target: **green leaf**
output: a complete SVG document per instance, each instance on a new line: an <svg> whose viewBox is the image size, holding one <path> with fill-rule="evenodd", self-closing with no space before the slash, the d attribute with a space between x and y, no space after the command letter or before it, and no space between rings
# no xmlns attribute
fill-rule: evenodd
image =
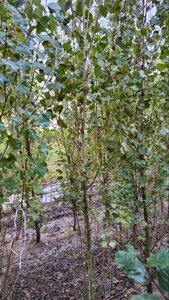
<svg viewBox="0 0 169 300"><path fill-rule="evenodd" d="M6 130L5 126L4 126L3 122L0 122L0 132L5 132Z"/></svg>
<svg viewBox="0 0 169 300"><path fill-rule="evenodd" d="M82 167L82 171L85 173L87 173L89 168L88 164L84 164Z"/></svg>
<svg viewBox="0 0 169 300"><path fill-rule="evenodd" d="M67 128L67 126L62 119L59 119L57 122L58 125L63 128Z"/></svg>
<svg viewBox="0 0 169 300"><path fill-rule="evenodd" d="M8 3L10 2L6 1L5 2L5 7L13 13L13 15L12 22L17 25L21 27L23 30L23 28L26 24L26 20L23 18L22 17L18 10L12 5Z"/></svg>
<svg viewBox="0 0 169 300"><path fill-rule="evenodd" d="M37 199L33 199L29 200L30 207L35 209L39 210L42 206L41 202Z"/></svg>
<svg viewBox="0 0 169 300"><path fill-rule="evenodd" d="M45 48L45 43L43 42L49 42L48 45L49 43L58 50L60 48L60 44L56 39L52 39L49 35L45 34L39 34L41 35L37 35L37 39L42 42L42 43Z"/></svg>
<svg viewBox="0 0 169 300"><path fill-rule="evenodd" d="M77 1L76 9L78 16L80 16L81 18L82 14L82 10L83 12L82 5L82 1L80 0Z"/></svg>
<svg viewBox="0 0 169 300"><path fill-rule="evenodd" d="M27 0L13 0L14 4L15 2L16 7L20 7L27 2L25 1Z"/></svg>
<svg viewBox="0 0 169 300"><path fill-rule="evenodd" d="M24 95L29 93L29 88L27 86L20 84L22 85L20 85L16 87L16 91L21 95Z"/></svg>
<svg viewBox="0 0 169 300"><path fill-rule="evenodd" d="M23 120L18 116L14 117L11 118L13 123L17 125L18 125L22 124Z"/></svg>
<svg viewBox="0 0 169 300"><path fill-rule="evenodd" d="M33 168L33 170L34 174L39 176L42 177L48 172L48 170L46 162L42 162L38 164Z"/></svg>
<svg viewBox="0 0 169 300"><path fill-rule="evenodd" d="M4 179L3 183L4 187L8 190L13 191L14 187L15 187L15 183L12 177L7 177L9 178Z"/></svg>
<svg viewBox="0 0 169 300"><path fill-rule="evenodd" d="M102 69L105 65L105 63L103 59L102 58L98 58L98 64Z"/></svg>
<svg viewBox="0 0 169 300"><path fill-rule="evenodd" d="M146 283L149 277L148 273L144 266L137 258L137 253L135 250L132 246L128 246L128 247L127 251L118 251L116 254L116 261L120 268L122 268L122 269L128 277L136 282L141 283Z"/></svg>
<svg viewBox="0 0 169 300"><path fill-rule="evenodd" d="M42 32L45 32L45 28L41 22L39 20L37 23L36 30L37 28L37 32L38 34Z"/></svg>
<svg viewBox="0 0 169 300"><path fill-rule="evenodd" d="M8 79L2 74L0 74L0 84L3 84L8 82Z"/></svg>
<svg viewBox="0 0 169 300"><path fill-rule="evenodd" d="M162 300L162 298L156 295L148 294L143 294L139 295L136 295L131 298L131 300Z"/></svg>
<svg viewBox="0 0 169 300"><path fill-rule="evenodd" d="M37 33L40 34L38 33L45 32L46 31L46 27L48 23L49 19L49 17L47 16L43 16L37 23L36 30L37 28Z"/></svg>
<svg viewBox="0 0 169 300"><path fill-rule="evenodd" d="M58 112L61 113L63 109L63 105L56 105L53 110L54 112Z"/></svg>
<svg viewBox="0 0 169 300"><path fill-rule="evenodd" d="M59 4L54 2L52 2L48 4L49 11L52 13L54 13L59 14L57 13L61 14L60 13L61 8Z"/></svg>
<svg viewBox="0 0 169 300"><path fill-rule="evenodd" d="M140 70L139 73L141 78L143 78L143 79L147 77L144 71L145 70Z"/></svg>
<svg viewBox="0 0 169 300"><path fill-rule="evenodd" d="M22 54L31 54L31 49L29 49L28 45L17 45L15 49L15 53Z"/></svg>
<svg viewBox="0 0 169 300"><path fill-rule="evenodd" d="M64 88L65 88L64 84L63 84L59 82L55 82L55 83L48 84L47 88L50 90L58 90Z"/></svg>
<svg viewBox="0 0 169 300"><path fill-rule="evenodd" d="M19 68L19 69L23 70L27 70L31 68L32 65L31 62L26 61L28 60L20 59L17 63L17 64Z"/></svg>
<svg viewBox="0 0 169 300"><path fill-rule="evenodd" d="M28 129L24 130L23 134L25 138L30 138L32 140L36 141L38 139L36 131L33 129Z"/></svg>
<svg viewBox="0 0 169 300"><path fill-rule="evenodd" d="M21 17L21 15L14 15L12 19L12 23L13 23L18 26L23 30L24 27L26 32L26 20Z"/></svg>
<svg viewBox="0 0 169 300"><path fill-rule="evenodd" d="M5 1L5 7L15 14L18 15L20 15L18 10L12 5L10 5L8 1Z"/></svg>
<svg viewBox="0 0 169 300"><path fill-rule="evenodd" d="M167 67L167 65L163 63L158 63L160 64L157 64L156 68L157 66L157 70L162 71L166 69Z"/></svg>
<svg viewBox="0 0 169 300"><path fill-rule="evenodd" d="M19 68L17 64L17 63L14 62L8 59L2 59L1 62L2 65L5 65L10 67L13 71L17 72Z"/></svg>
<svg viewBox="0 0 169 300"><path fill-rule="evenodd" d="M0 41L3 42L1 41L5 40L5 38L6 34L2 31L0 31Z"/></svg>
<svg viewBox="0 0 169 300"><path fill-rule="evenodd" d="M8 157L3 157L0 161L0 166L4 167L4 166L10 169L10 168L14 166L14 162L16 161L16 157L11 153L9 153Z"/></svg>
<svg viewBox="0 0 169 300"><path fill-rule="evenodd" d="M160 249L157 253L152 256L148 258L147 257L147 262L149 266L154 267L164 267L168 265L169 265L169 248L164 248L164 247Z"/></svg>
<svg viewBox="0 0 169 300"><path fill-rule="evenodd" d="M108 12L108 10L106 6L102 5L101 4L100 11L101 15L104 17L106 17Z"/></svg>
<svg viewBox="0 0 169 300"><path fill-rule="evenodd" d="M41 24L44 26L46 26L47 25L49 21L49 17L47 16L43 16L40 20Z"/></svg>
<svg viewBox="0 0 169 300"><path fill-rule="evenodd" d="M48 126L50 124L51 114L50 112L45 112L47 113L42 113L39 117L39 126Z"/></svg>
<svg viewBox="0 0 169 300"><path fill-rule="evenodd" d="M140 31L142 35L146 35L147 31L147 28L144 27L140 29L142 30Z"/></svg>
<svg viewBox="0 0 169 300"><path fill-rule="evenodd" d="M48 153L48 149L47 145L42 143L42 145L41 143L38 147L38 149L41 155L46 156Z"/></svg>
<svg viewBox="0 0 169 300"><path fill-rule="evenodd" d="M37 185L33 187L34 193L37 194L43 194L43 190L42 187L41 187Z"/></svg>
<svg viewBox="0 0 169 300"><path fill-rule="evenodd" d="M168 260L168 265L165 267L161 267L157 268L157 273L159 285L161 290L167 295L169 295L169 262Z"/></svg>
<svg viewBox="0 0 169 300"><path fill-rule="evenodd" d="M1 205L5 202L5 198L4 197L0 195L0 205Z"/></svg>
<svg viewBox="0 0 169 300"><path fill-rule="evenodd" d="M122 38L121 37L117 37L116 40L116 45L117 45L122 48L123 47Z"/></svg>
<svg viewBox="0 0 169 300"><path fill-rule="evenodd" d="M66 42L68 43L64 43L63 46L62 46L65 51L70 52L72 48L70 44L70 42Z"/></svg>
<svg viewBox="0 0 169 300"><path fill-rule="evenodd" d="M13 136L9 136L8 139L8 144L15 150L17 150L21 148L21 144L22 145L20 140L12 137Z"/></svg>

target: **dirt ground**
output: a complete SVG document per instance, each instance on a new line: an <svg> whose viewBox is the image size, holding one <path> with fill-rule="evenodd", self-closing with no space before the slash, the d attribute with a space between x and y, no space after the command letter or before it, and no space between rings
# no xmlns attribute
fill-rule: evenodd
<svg viewBox="0 0 169 300"><path fill-rule="evenodd" d="M73 232L72 227L73 218L70 208L57 205L49 210L49 214L45 214L44 221L41 231L41 242L37 245L34 240L34 235L32 229L28 229L27 234L27 240L21 270L18 271L18 264L16 261L8 281L8 295L7 299L18 300L81 300L88 299L86 295L87 290L86 288L87 278L84 251L85 243L81 240L80 231ZM93 244L93 251L95 274L96 300L117 300L130 299L133 294L137 294L141 291L140 287L135 285L130 281L124 275L115 264L114 257L115 252L120 248L113 249L109 248L103 249L100 244L100 236L103 231L102 224L96 220L92 224ZM82 220L79 227L83 228Z"/></svg>

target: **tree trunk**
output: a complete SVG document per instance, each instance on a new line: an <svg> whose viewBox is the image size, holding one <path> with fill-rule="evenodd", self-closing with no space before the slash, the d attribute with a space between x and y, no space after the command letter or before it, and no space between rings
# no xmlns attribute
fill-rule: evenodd
<svg viewBox="0 0 169 300"><path fill-rule="evenodd" d="M146 200L145 187L143 187L142 190L143 209L144 220L146 224L146 226L144 228L145 233L145 237L144 254L144 260L146 263L146 259L149 257L150 253L151 238L149 232L149 220L147 204ZM147 284L147 293L153 294L153 287L151 281L151 279ZM149 270L149 269L147 269L147 271L150 275Z"/></svg>
<svg viewBox="0 0 169 300"><path fill-rule="evenodd" d="M36 243L39 243L41 238L40 229L40 222L38 219L36 222L35 220L35 224L36 238Z"/></svg>
<svg viewBox="0 0 169 300"><path fill-rule="evenodd" d="M95 299L94 290L94 280L93 263L92 244L91 235L91 231L89 215L89 206L87 194L87 180L85 180L82 184L83 196L84 214L85 232L86 246L88 269L88 273L89 279L88 277L89 287L88 296L88 300L93 300Z"/></svg>

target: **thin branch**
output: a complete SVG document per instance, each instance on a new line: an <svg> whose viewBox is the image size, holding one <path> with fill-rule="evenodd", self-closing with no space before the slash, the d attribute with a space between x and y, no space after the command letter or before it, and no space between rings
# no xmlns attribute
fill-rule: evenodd
<svg viewBox="0 0 169 300"><path fill-rule="evenodd" d="M88 61L90 59L90 55L92 47L93 42L96 32L95 30L98 24L99 14L100 16L100 6L102 5L103 1L104 0L101 0L100 3L98 11L96 17L96 19L94 27L92 36L89 48L87 51Z"/></svg>
<svg viewBox="0 0 169 300"><path fill-rule="evenodd" d="M95 182L100 170L100 169L99 167L94 177L93 181L89 184L87 188L90 189L88 188L92 187Z"/></svg>

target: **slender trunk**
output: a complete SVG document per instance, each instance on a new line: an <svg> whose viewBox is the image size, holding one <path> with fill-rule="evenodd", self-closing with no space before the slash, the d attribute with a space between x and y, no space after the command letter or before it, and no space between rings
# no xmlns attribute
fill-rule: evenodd
<svg viewBox="0 0 169 300"><path fill-rule="evenodd" d="M146 196L146 190L144 185L141 189L141 193L143 204L143 216L145 224L144 227L145 242L144 245L144 260L146 263L147 256L148 258L150 254L151 242L151 235L149 229L150 229L149 224L149 213L148 204ZM147 2L146 0L142 0L142 17L141 26L146 29L147 15ZM142 79L141 87L140 104L143 104L145 101L145 91L146 93L145 86L145 78ZM146 70L146 58L143 51L143 54L140 61L142 70ZM153 289L151 279L150 279L146 286L147 286L147 293L153 294ZM141 50L142 48L143 50L147 43L145 35L143 33L141 44ZM145 126L144 122L141 122L140 133L144 133L145 131L146 126ZM145 163L146 159L145 157L142 153L142 155L139 155L139 157L140 161L144 161ZM144 176L144 167L142 167L140 173L140 178ZM143 110L141 106L140 115L141 120L143 117ZM151 275L148 268L147 267L147 272ZM140 145L142 145L142 141L140 139Z"/></svg>
<svg viewBox="0 0 169 300"><path fill-rule="evenodd" d="M83 180L81 184L82 188L83 195L82 199L83 203L85 231L86 249L87 254L88 272L88 281L89 285L88 296L88 300L95 300L94 289L94 280L93 261L92 248L91 231L89 213L89 202L88 195L87 174L88 173L83 171L83 167L87 164L86 149L86 125L87 105L88 83L88 60L89 58L87 54L86 47L87 42L86 44L87 29L85 23L85 0L83 0L83 69L82 88L83 86L82 95L83 98L80 116L81 120L80 140L81 146L81 173Z"/></svg>
<svg viewBox="0 0 169 300"><path fill-rule="evenodd" d="M39 243L41 238L40 229L40 222L38 219L36 222L35 220L35 224L36 238L36 243Z"/></svg>
<svg viewBox="0 0 169 300"><path fill-rule="evenodd" d="M88 269L88 273L89 279L88 277L89 287L88 300L93 300L95 299L94 290L94 281L93 262L92 245L91 234L91 230L89 216L89 206L87 194L87 180L85 180L82 184L83 196L84 214L85 231L86 247L87 257Z"/></svg>
<svg viewBox="0 0 169 300"><path fill-rule="evenodd" d="M169 217L169 195L168 197L168 219ZM169 190L168 191L169 193Z"/></svg>
<svg viewBox="0 0 169 300"><path fill-rule="evenodd" d="M35 221L34 222L34 226L36 234L36 243L39 243L41 239L40 229L41 225L40 219L41 217L39 213L39 219ZM31 147L31 143L29 139L30 138L26 138L25 140L26 144L26 148L27 154L29 158L32 158ZM34 189L32 187L31 190L32 197L35 197ZM30 206L28 199L26 199L27 208L31 207ZM27 192L28 194L28 198L29 196L29 190ZM31 179L32 180L33 180L32 176ZM36 213L38 213L37 211Z"/></svg>
<svg viewBox="0 0 169 300"><path fill-rule="evenodd" d="M4 274L3 273L3 278L1 284L1 289L0 294L1 298L0 299L5 300L6 300L6 295L8 283L8 277L10 270L11 263L13 255L12 251L10 251L10 252L7 258L6 268ZM15 241L13 240L11 247L11 249L13 248L14 244Z"/></svg>
<svg viewBox="0 0 169 300"><path fill-rule="evenodd" d="M146 225L147 226L144 226L145 237L144 254L144 259L146 262L146 258L149 257L150 253L151 237L150 238L149 227L149 219L147 203L146 198L145 187L143 187L142 190L143 209L144 220ZM151 280L149 280L149 281L146 286L147 286L147 293L153 294L153 288ZM148 268L147 271L149 274L150 276L149 270Z"/></svg>
<svg viewBox="0 0 169 300"><path fill-rule="evenodd" d="M0 234L2 230L2 205L0 203Z"/></svg>
<svg viewBox="0 0 169 300"><path fill-rule="evenodd" d="M2 288L2 268L3 262L2 264L3 257L3 253L2 248L3 244L2 233L2 205L0 205L0 239L2 239L2 241L0 247L0 300L2 296L1 294Z"/></svg>
<svg viewBox="0 0 169 300"><path fill-rule="evenodd" d="M132 233L132 240L134 244L137 238L137 218L139 210L138 207L139 198L138 195L138 188L137 184L135 184L134 193L134 209L133 207L134 212L133 212L136 217L136 219L134 221Z"/></svg>
<svg viewBox="0 0 169 300"><path fill-rule="evenodd" d="M108 178L108 173L106 173L103 177L103 188L104 192L103 199L103 203L105 207L105 224L103 225L107 226L105 225L109 226L110 224L110 208L111 210L109 198L108 184L109 176Z"/></svg>
<svg viewBox="0 0 169 300"><path fill-rule="evenodd" d="M72 202L72 206L73 216L73 230L76 231L77 227L77 210L76 206L74 202Z"/></svg>

